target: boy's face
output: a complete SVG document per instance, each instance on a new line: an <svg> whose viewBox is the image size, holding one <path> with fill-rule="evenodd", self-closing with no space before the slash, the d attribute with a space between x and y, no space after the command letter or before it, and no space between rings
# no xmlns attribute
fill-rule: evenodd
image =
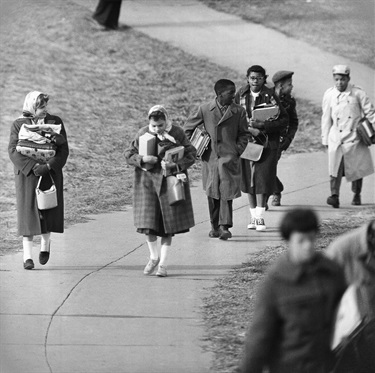
<svg viewBox="0 0 375 373"><path fill-rule="evenodd" d="M349 83L350 79L350 77L346 75L338 74L334 74L333 77L335 83L335 87L336 87L338 91L343 92L345 91Z"/></svg>
<svg viewBox="0 0 375 373"><path fill-rule="evenodd" d="M230 105L233 101L235 96L235 86L227 86L225 90L218 95L217 98L219 102L222 106L226 106Z"/></svg>
<svg viewBox="0 0 375 373"><path fill-rule="evenodd" d="M317 234L315 231L307 232L300 232L294 231L290 236L288 243L288 254L291 261L297 264L301 264L310 261L314 254L315 250L314 244L316 239Z"/></svg>
<svg viewBox="0 0 375 373"><path fill-rule="evenodd" d="M289 95L291 94L293 88L292 79L286 79L282 84L282 94Z"/></svg>

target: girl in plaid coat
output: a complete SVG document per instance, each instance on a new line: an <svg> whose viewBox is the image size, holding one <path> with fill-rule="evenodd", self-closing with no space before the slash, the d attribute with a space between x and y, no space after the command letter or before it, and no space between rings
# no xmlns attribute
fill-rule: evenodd
<svg viewBox="0 0 375 373"><path fill-rule="evenodd" d="M173 175L178 172L183 172L187 175L187 170L195 161L196 150L190 143L181 127L173 125L164 106L156 105L148 112L149 125L141 128L125 153L127 163L135 167L133 204L134 212L134 224L137 228L137 232L145 234L150 254L150 258L144 270L144 275L151 275L158 265L157 277L167 277L166 264L167 254L174 234L187 232L194 224L194 217L188 179L184 184L185 200L180 204L171 206L168 201L166 172ZM172 146L185 146L183 158L175 162L167 162L154 155L139 155L139 137L148 133L156 136L156 143L166 142L175 144ZM160 257L157 247L157 236L161 237Z"/></svg>

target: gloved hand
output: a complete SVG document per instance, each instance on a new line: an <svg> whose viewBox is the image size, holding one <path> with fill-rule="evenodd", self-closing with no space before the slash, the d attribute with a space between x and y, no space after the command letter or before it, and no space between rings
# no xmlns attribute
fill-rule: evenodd
<svg viewBox="0 0 375 373"><path fill-rule="evenodd" d="M289 138L283 138L283 139L280 145L280 151L286 151L289 147L291 142Z"/></svg>
<svg viewBox="0 0 375 373"><path fill-rule="evenodd" d="M44 176L48 174L50 169L49 168L47 165L48 164L41 164L43 165L37 164L33 169L34 175L39 177L40 176Z"/></svg>

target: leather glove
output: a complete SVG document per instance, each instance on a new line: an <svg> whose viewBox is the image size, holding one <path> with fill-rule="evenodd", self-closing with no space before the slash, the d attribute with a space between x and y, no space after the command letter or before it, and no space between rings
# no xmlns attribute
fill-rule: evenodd
<svg viewBox="0 0 375 373"><path fill-rule="evenodd" d="M34 175L39 177L40 176L44 176L48 174L50 170L47 164L41 164L43 165L37 164L33 169Z"/></svg>

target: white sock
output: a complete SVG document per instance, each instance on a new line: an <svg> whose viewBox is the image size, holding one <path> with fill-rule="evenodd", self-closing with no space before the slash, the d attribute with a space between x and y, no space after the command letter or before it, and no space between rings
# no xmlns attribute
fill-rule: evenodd
<svg viewBox="0 0 375 373"><path fill-rule="evenodd" d="M166 244L164 243L161 247L161 252L160 261L159 265L164 266L166 265L166 260L168 255L168 251L170 247L170 244Z"/></svg>
<svg viewBox="0 0 375 373"><path fill-rule="evenodd" d="M40 251L49 252L50 250L50 233L46 233L41 235L41 247Z"/></svg>
<svg viewBox="0 0 375 373"><path fill-rule="evenodd" d="M258 207L257 205L256 210L256 218L263 218L264 216L265 211L265 207Z"/></svg>
<svg viewBox="0 0 375 373"><path fill-rule="evenodd" d="M27 237L23 237L23 259L24 263L27 259L32 259L32 252L33 244L33 240L29 240Z"/></svg>
<svg viewBox="0 0 375 373"><path fill-rule="evenodd" d="M256 208L249 208L251 216L251 218L255 218L256 216Z"/></svg>
<svg viewBox="0 0 375 373"><path fill-rule="evenodd" d="M153 261L154 260L158 259L159 255L158 257L157 242L157 240L153 241L147 241L148 246L150 253L150 257Z"/></svg>

